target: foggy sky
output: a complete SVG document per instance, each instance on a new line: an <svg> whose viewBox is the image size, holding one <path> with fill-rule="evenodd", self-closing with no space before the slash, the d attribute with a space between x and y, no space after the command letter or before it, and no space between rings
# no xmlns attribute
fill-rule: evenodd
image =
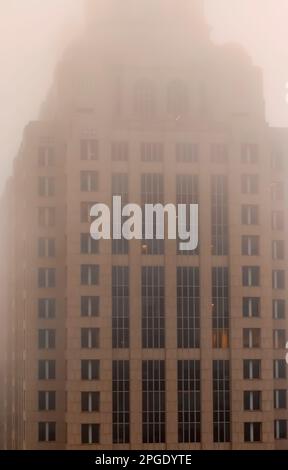
<svg viewBox="0 0 288 470"><path fill-rule="evenodd" d="M83 0L0 0L0 61L1 65L0 90L0 193L11 168L11 163L20 144L23 128L30 120L37 119L38 111L53 79L54 68L63 50L72 38L78 35L83 28ZM288 91L284 88L288 80L288 0L205 0L207 19L211 26L212 38L217 42L238 42L248 50L255 64L263 68L267 114L267 118L273 126L288 126L288 105L284 98Z"/></svg>

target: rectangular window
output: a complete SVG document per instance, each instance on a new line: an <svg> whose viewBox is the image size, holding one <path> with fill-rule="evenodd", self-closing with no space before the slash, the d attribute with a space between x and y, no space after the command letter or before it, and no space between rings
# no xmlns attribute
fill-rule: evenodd
<svg viewBox="0 0 288 470"><path fill-rule="evenodd" d="M113 405L113 444L128 444L130 441L130 380L129 361L118 360L120 361L113 361L112 366L112 383Z"/></svg>
<svg viewBox="0 0 288 470"><path fill-rule="evenodd" d="M218 256L223 256L228 254L228 183L227 176L223 175L213 175L212 178L211 203L212 217L212 254Z"/></svg>
<svg viewBox="0 0 288 470"><path fill-rule="evenodd" d="M273 330L273 345L274 349L285 349L286 347L286 330L284 329L277 329Z"/></svg>
<svg viewBox="0 0 288 470"><path fill-rule="evenodd" d="M285 319L286 317L286 301L282 299L274 299L272 303L273 317L275 319Z"/></svg>
<svg viewBox="0 0 288 470"><path fill-rule="evenodd" d="M165 347L165 294L164 267L158 266L154 266L152 267L142 267L142 347L145 348L156 349Z"/></svg>
<svg viewBox="0 0 288 470"><path fill-rule="evenodd" d="M229 323L230 325L229 316L230 318L229 309L229 279L228 268L224 267L216 267L212 269L212 315L213 337L213 348L218 348L225 349L229 347Z"/></svg>
<svg viewBox="0 0 288 470"><path fill-rule="evenodd" d="M261 391L244 391L243 398L244 406L244 410L247 411L260 411L261 409Z"/></svg>
<svg viewBox="0 0 288 470"><path fill-rule="evenodd" d="M123 141L119 141L117 142L113 142L111 148L111 157L112 161L128 161L129 159L129 146L128 142Z"/></svg>
<svg viewBox="0 0 288 470"><path fill-rule="evenodd" d="M214 441L215 443L230 442L230 365L229 361L215 360L213 362L213 427Z"/></svg>
<svg viewBox="0 0 288 470"><path fill-rule="evenodd" d="M56 299L52 298L47 298L49 299L39 299L38 302L38 317L41 319L54 319L56 316Z"/></svg>
<svg viewBox="0 0 288 470"><path fill-rule="evenodd" d="M227 163L228 159L228 149L226 144L222 143L215 143L211 145L211 162L214 163L219 164L223 164Z"/></svg>
<svg viewBox="0 0 288 470"><path fill-rule="evenodd" d="M90 233L86 234L87 233L82 233L80 238L81 250L81 254L89 255L98 254L99 252L99 241L92 238Z"/></svg>
<svg viewBox="0 0 288 470"><path fill-rule="evenodd" d="M285 359L277 359L279 360L274 360L274 379L286 379L287 373L287 367Z"/></svg>
<svg viewBox="0 0 288 470"><path fill-rule="evenodd" d="M276 440L287 439L287 420L275 420L274 428L275 430L275 438Z"/></svg>
<svg viewBox="0 0 288 470"><path fill-rule="evenodd" d="M165 381L165 361L161 360L150 360L148 361L143 361L142 368L142 403L143 443L165 443L166 435L166 414Z"/></svg>
<svg viewBox="0 0 288 470"><path fill-rule="evenodd" d="M162 174L158 174L142 174L141 179L141 197L143 212L143 230L142 253L145 255L160 255L164 254L164 240L160 240L156 239L156 224L152 222L152 227L149 228L153 231L153 239L146 239L145 232L146 228L145 223L145 204L163 204L164 200L164 178Z"/></svg>
<svg viewBox="0 0 288 470"><path fill-rule="evenodd" d="M242 175L241 179L242 193L245 194L258 194L259 190L259 179L258 175Z"/></svg>
<svg viewBox="0 0 288 470"><path fill-rule="evenodd" d="M38 288L54 288L56 285L56 270L53 268L39 268L38 271Z"/></svg>
<svg viewBox="0 0 288 470"><path fill-rule="evenodd" d="M274 390L274 408L277 409L286 409L287 407L287 390L285 389L281 390Z"/></svg>
<svg viewBox="0 0 288 470"><path fill-rule="evenodd" d="M54 177L40 176L38 180L38 195L41 197L53 197L55 194L55 179Z"/></svg>
<svg viewBox="0 0 288 470"><path fill-rule="evenodd" d="M56 440L56 423L54 422L39 422L38 425L38 438L39 442L55 442Z"/></svg>
<svg viewBox="0 0 288 470"><path fill-rule="evenodd" d="M81 427L81 443L86 445L99 444L100 440L100 425L98 424L82 424Z"/></svg>
<svg viewBox="0 0 288 470"><path fill-rule="evenodd" d="M285 220L284 213L281 211L273 211L272 214L272 229L276 231L282 231L284 230Z"/></svg>
<svg viewBox="0 0 288 470"><path fill-rule="evenodd" d="M81 379L90 381L95 380L99 380L100 370L100 361L98 360L81 360Z"/></svg>
<svg viewBox="0 0 288 470"><path fill-rule="evenodd" d="M284 183L282 182L276 182L272 184L271 191L271 197L272 201L283 201L285 196Z"/></svg>
<svg viewBox="0 0 288 470"><path fill-rule="evenodd" d="M199 267L177 267L177 336L178 348L200 348L200 290Z"/></svg>
<svg viewBox="0 0 288 470"><path fill-rule="evenodd" d="M38 345L39 349L55 349L56 341L56 330L54 329L42 329L38 330Z"/></svg>
<svg viewBox="0 0 288 470"><path fill-rule="evenodd" d="M39 227L44 228L50 228L55 226L56 222L56 210L55 208L45 207L41 207L39 208L38 209L38 223Z"/></svg>
<svg viewBox="0 0 288 470"><path fill-rule="evenodd" d="M155 142L157 143L143 142L145 143L141 143L141 161L144 162L162 162L163 160L164 151L164 147L162 143Z"/></svg>
<svg viewBox="0 0 288 470"><path fill-rule="evenodd" d="M122 206L122 210L124 205L128 204L129 200L129 179L127 173L114 173L112 176L112 196L121 196ZM129 242L123 237L122 232L122 226L121 221L118 227L119 239L115 239L113 236L112 245L112 255L124 255L129 253ZM126 222L127 218L122 218L122 222Z"/></svg>
<svg viewBox="0 0 288 470"><path fill-rule="evenodd" d="M199 203L199 185L198 176L194 175L176 175L176 197L177 205L182 204L187 204L186 215L186 219L185 224L183 227L183 231L187 231L190 226L190 209L189 205ZM190 251L186 251L180 250L180 241L178 238L177 245L177 255L199 255L199 244L196 250ZM179 218L178 223L179 225Z"/></svg>
<svg viewBox="0 0 288 470"><path fill-rule="evenodd" d="M244 297L243 300L243 317L248 318L256 317L260 317L260 302L261 302L259 297Z"/></svg>
<svg viewBox="0 0 288 470"><path fill-rule="evenodd" d="M98 158L98 141L93 139L83 140L85 139L82 139L80 145L80 150L81 160L97 160Z"/></svg>
<svg viewBox="0 0 288 470"><path fill-rule="evenodd" d="M273 270L272 273L272 288L275 289L285 289L285 271L283 270Z"/></svg>
<svg viewBox="0 0 288 470"><path fill-rule="evenodd" d="M99 284L99 266L97 265L81 265L81 285L84 286L94 286Z"/></svg>
<svg viewBox="0 0 288 470"><path fill-rule="evenodd" d="M99 315L100 302L100 298L97 296L82 296L81 299L81 316L84 317L98 317Z"/></svg>
<svg viewBox="0 0 288 470"><path fill-rule="evenodd" d="M242 236L242 256L259 256L259 247L260 237L258 236Z"/></svg>
<svg viewBox="0 0 288 470"><path fill-rule="evenodd" d="M273 260L284 260L285 256L285 242L282 240L274 240L272 243L272 256Z"/></svg>
<svg viewBox="0 0 288 470"><path fill-rule="evenodd" d="M81 331L81 348L86 349L95 349L100 347L100 329L98 328L82 328Z"/></svg>
<svg viewBox="0 0 288 470"><path fill-rule="evenodd" d="M41 168L45 168L53 166L54 162L54 148L50 146L41 146L38 151L38 166Z"/></svg>
<svg viewBox="0 0 288 470"><path fill-rule="evenodd" d="M241 162L245 164L256 164L258 161L258 153L259 149L257 144L243 144L241 148Z"/></svg>
<svg viewBox="0 0 288 470"><path fill-rule="evenodd" d="M259 287L260 285L260 267L256 266L244 266L246 267L242 267L242 283L244 287Z"/></svg>
<svg viewBox="0 0 288 470"><path fill-rule="evenodd" d="M246 380L260 379L261 377L261 360L255 359L256 360L252 360L248 359L243 361L243 378Z"/></svg>
<svg viewBox="0 0 288 470"><path fill-rule="evenodd" d="M243 330L243 348L260 348L261 346L261 329L257 328L246 328L244 329Z"/></svg>
<svg viewBox="0 0 288 470"><path fill-rule="evenodd" d="M98 190L98 173L95 171L82 171L80 174L80 183L81 191L84 192L94 192Z"/></svg>
<svg viewBox="0 0 288 470"><path fill-rule="evenodd" d="M129 267L123 266L114 266L112 269L112 345L114 349L120 349L129 348L130 338L129 324L130 322L129 278Z"/></svg>
<svg viewBox="0 0 288 470"><path fill-rule="evenodd" d="M55 380L56 376L56 361L54 360L39 360L38 363L38 379L41 380Z"/></svg>
<svg viewBox="0 0 288 470"><path fill-rule="evenodd" d="M248 423L244 423L244 441L252 443L257 442L261 442L262 438L262 423L258 422L250 422Z"/></svg>
<svg viewBox="0 0 288 470"><path fill-rule="evenodd" d="M92 223L93 219L90 215L90 212L92 208L98 202L82 202L80 206L80 217L81 223Z"/></svg>
<svg viewBox="0 0 288 470"><path fill-rule="evenodd" d="M87 413L99 412L100 410L100 392L82 392L81 395L81 411Z"/></svg>
<svg viewBox="0 0 288 470"><path fill-rule="evenodd" d="M180 142L176 144L176 158L177 162L190 163L194 163L198 162L198 145L194 143L186 142Z"/></svg>
<svg viewBox="0 0 288 470"><path fill-rule="evenodd" d="M56 245L56 243L55 239L49 238L39 238L38 241L38 256L41 257L46 257L51 258L55 257L56 253L55 243Z"/></svg>
<svg viewBox="0 0 288 470"><path fill-rule="evenodd" d="M243 225L258 225L259 223L259 207L256 205L242 205L242 212L241 221Z"/></svg>
<svg viewBox="0 0 288 470"><path fill-rule="evenodd" d="M56 392L54 391L39 391L38 394L38 410L41 411L55 411L56 409Z"/></svg>
<svg viewBox="0 0 288 470"><path fill-rule="evenodd" d="M179 443L192 443L201 442L201 393L200 389L201 385L200 380L200 361L194 360L183 360L178 362L178 439Z"/></svg>

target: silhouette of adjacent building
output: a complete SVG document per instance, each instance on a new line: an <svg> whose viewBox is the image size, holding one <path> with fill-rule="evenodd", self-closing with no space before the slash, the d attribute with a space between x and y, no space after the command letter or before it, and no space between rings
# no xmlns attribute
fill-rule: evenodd
<svg viewBox="0 0 288 470"><path fill-rule="evenodd" d="M41 111L41 118L26 127L14 170L1 201L1 381L1 445L7 449L280 449L287 449L287 370L285 354L287 335L287 176L288 130L273 129L266 123L261 70L254 66L246 52L235 44L215 45L210 38L201 0L96 0L87 2L87 27L85 35L68 48L56 70L54 84ZM103 240L96 242L90 238L90 209L97 201L110 205L113 195L122 195L123 202L146 203L199 204L199 248L193 253L180 252L178 241Z"/></svg>

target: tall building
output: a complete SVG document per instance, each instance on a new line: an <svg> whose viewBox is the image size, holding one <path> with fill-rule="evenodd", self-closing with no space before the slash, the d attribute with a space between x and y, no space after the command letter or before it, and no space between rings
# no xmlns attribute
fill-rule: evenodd
<svg viewBox="0 0 288 470"><path fill-rule="evenodd" d="M254 66L246 52L237 45L216 46L211 40L200 0L96 0L87 2L87 33L66 51L56 71L54 84L41 112L41 119L28 125L1 203L1 301L1 419L3 446L10 449L228 449L288 449L287 428L287 368L284 355L287 336L287 180L288 131L270 128L265 119L261 70ZM95 240L90 237L90 209L96 201L110 205L113 195L121 195L124 203L199 203L199 248L193 252L180 252L178 241Z"/></svg>

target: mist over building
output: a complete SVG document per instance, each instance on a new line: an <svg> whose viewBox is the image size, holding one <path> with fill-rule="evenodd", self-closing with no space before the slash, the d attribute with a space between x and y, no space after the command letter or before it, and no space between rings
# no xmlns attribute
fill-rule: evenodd
<svg viewBox="0 0 288 470"><path fill-rule="evenodd" d="M287 449L287 368L285 360L287 284L287 130L272 129L266 122L261 70L253 65L248 53L235 43L217 47L211 40L201 0L87 0L87 33L68 48L56 69L54 83L41 110L41 120L27 124L14 169L1 201L1 217L7 222L1 233L1 382L1 445L7 449L177 449ZM200 218L198 251L187 253L179 251L179 243L171 240L126 241L118 240L94 242L90 236L90 209L97 201L109 205L113 195L142 206L147 203L199 204Z"/></svg>

